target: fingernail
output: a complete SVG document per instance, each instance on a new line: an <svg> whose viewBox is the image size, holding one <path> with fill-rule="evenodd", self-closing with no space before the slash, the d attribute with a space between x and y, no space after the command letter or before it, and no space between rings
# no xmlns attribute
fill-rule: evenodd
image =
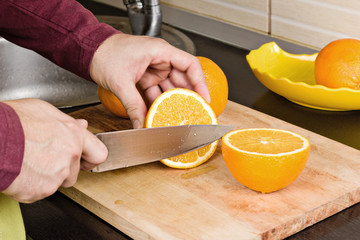
<svg viewBox="0 0 360 240"><path fill-rule="evenodd" d="M210 104L211 100L210 94L206 94L204 98L207 102L208 103Z"/></svg>
<svg viewBox="0 0 360 240"><path fill-rule="evenodd" d="M211 98L210 95L208 95L207 100L207 101L210 105L211 102Z"/></svg>
<svg viewBox="0 0 360 240"><path fill-rule="evenodd" d="M134 129L138 129L142 127L140 121L138 120L132 120L132 124Z"/></svg>

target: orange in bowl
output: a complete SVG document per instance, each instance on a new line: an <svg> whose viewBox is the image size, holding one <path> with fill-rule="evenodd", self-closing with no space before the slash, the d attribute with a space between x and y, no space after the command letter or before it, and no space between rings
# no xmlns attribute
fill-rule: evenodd
<svg viewBox="0 0 360 240"><path fill-rule="evenodd" d="M304 137L293 132L279 129L257 128L248 129L234 130L226 134L222 139L222 152L224 160L232 175L242 184L250 189L264 193L270 193L281 189L289 185L296 180L306 165L310 151L310 142Z"/></svg>
<svg viewBox="0 0 360 240"><path fill-rule="evenodd" d="M353 89L360 90L360 40L347 38L349 39L342 39L336 40L330 43L323 48L319 53L315 61L315 77L316 83L330 88L339 88L344 87Z"/></svg>

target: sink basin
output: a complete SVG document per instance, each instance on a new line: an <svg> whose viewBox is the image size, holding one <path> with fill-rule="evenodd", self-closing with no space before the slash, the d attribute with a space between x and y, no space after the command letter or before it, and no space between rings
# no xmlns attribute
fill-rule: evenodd
<svg viewBox="0 0 360 240"><path fill-rule="evenodd" d="M191 54L195 55L196 51L195 46L191 39L184 34L180 31L166 24L162 24L161 31L161 38L165 40L172 45ZM98 21L108 24L118 30L124 33L132 34L131 25L127 17L118 16L96 15Z"/></svg>
<svg viewBox="0 0 360 240"><path fill-rule="evenodd" d="M20 47L0 37L0 101L17 99L22 98L39 98L48 102L59 108L78 106L92 103L99 102L97 94L97 85L61 68L33 51Z"/></svg>

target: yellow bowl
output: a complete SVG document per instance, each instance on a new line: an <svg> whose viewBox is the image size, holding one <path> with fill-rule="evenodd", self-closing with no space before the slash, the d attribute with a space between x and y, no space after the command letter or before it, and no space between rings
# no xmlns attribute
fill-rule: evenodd
<svg viewBox="0 0 360 240"><path fill-rule="evenodd" d="M271 42L263 45L258 49L250 51L246 58L254 74L261 83L270 90L282 96L295 103L312 108L324 110L339 111L360 110L360 90L356 90L348 88L338 88L334 89L316 84L314 73L314 65L317 53L311 55L299 54L291 54L283 51L275 42Z"/></svg>

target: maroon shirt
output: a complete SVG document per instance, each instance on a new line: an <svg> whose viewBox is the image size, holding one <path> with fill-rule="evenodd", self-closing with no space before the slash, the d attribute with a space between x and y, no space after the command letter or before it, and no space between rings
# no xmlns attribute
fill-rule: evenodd
<svg viewBox="0 0 360 240"><path fill-rule="evenodd" d="M102 23L98 22L94 15L80 4L74 0L0 0L0 35L10 41L23 47L31 49L35 51L62 67L86 79L91 80L90 73L90 64L94 53L101 43L110 36L119 32L110 26ZM2 102L0 105L0 192L4 190L10 185L20 172L24 151L24 133L19 119L14 110Z"/></svg>
<svg viewBox="0 0 360 240"><path fill-rule="evenodd" d="M23 157L24 153L24 135L22 127L19 119L16 113L11 107L4 103L0 103L0 192L6 189L18 175L20 171Z"/></svg>

